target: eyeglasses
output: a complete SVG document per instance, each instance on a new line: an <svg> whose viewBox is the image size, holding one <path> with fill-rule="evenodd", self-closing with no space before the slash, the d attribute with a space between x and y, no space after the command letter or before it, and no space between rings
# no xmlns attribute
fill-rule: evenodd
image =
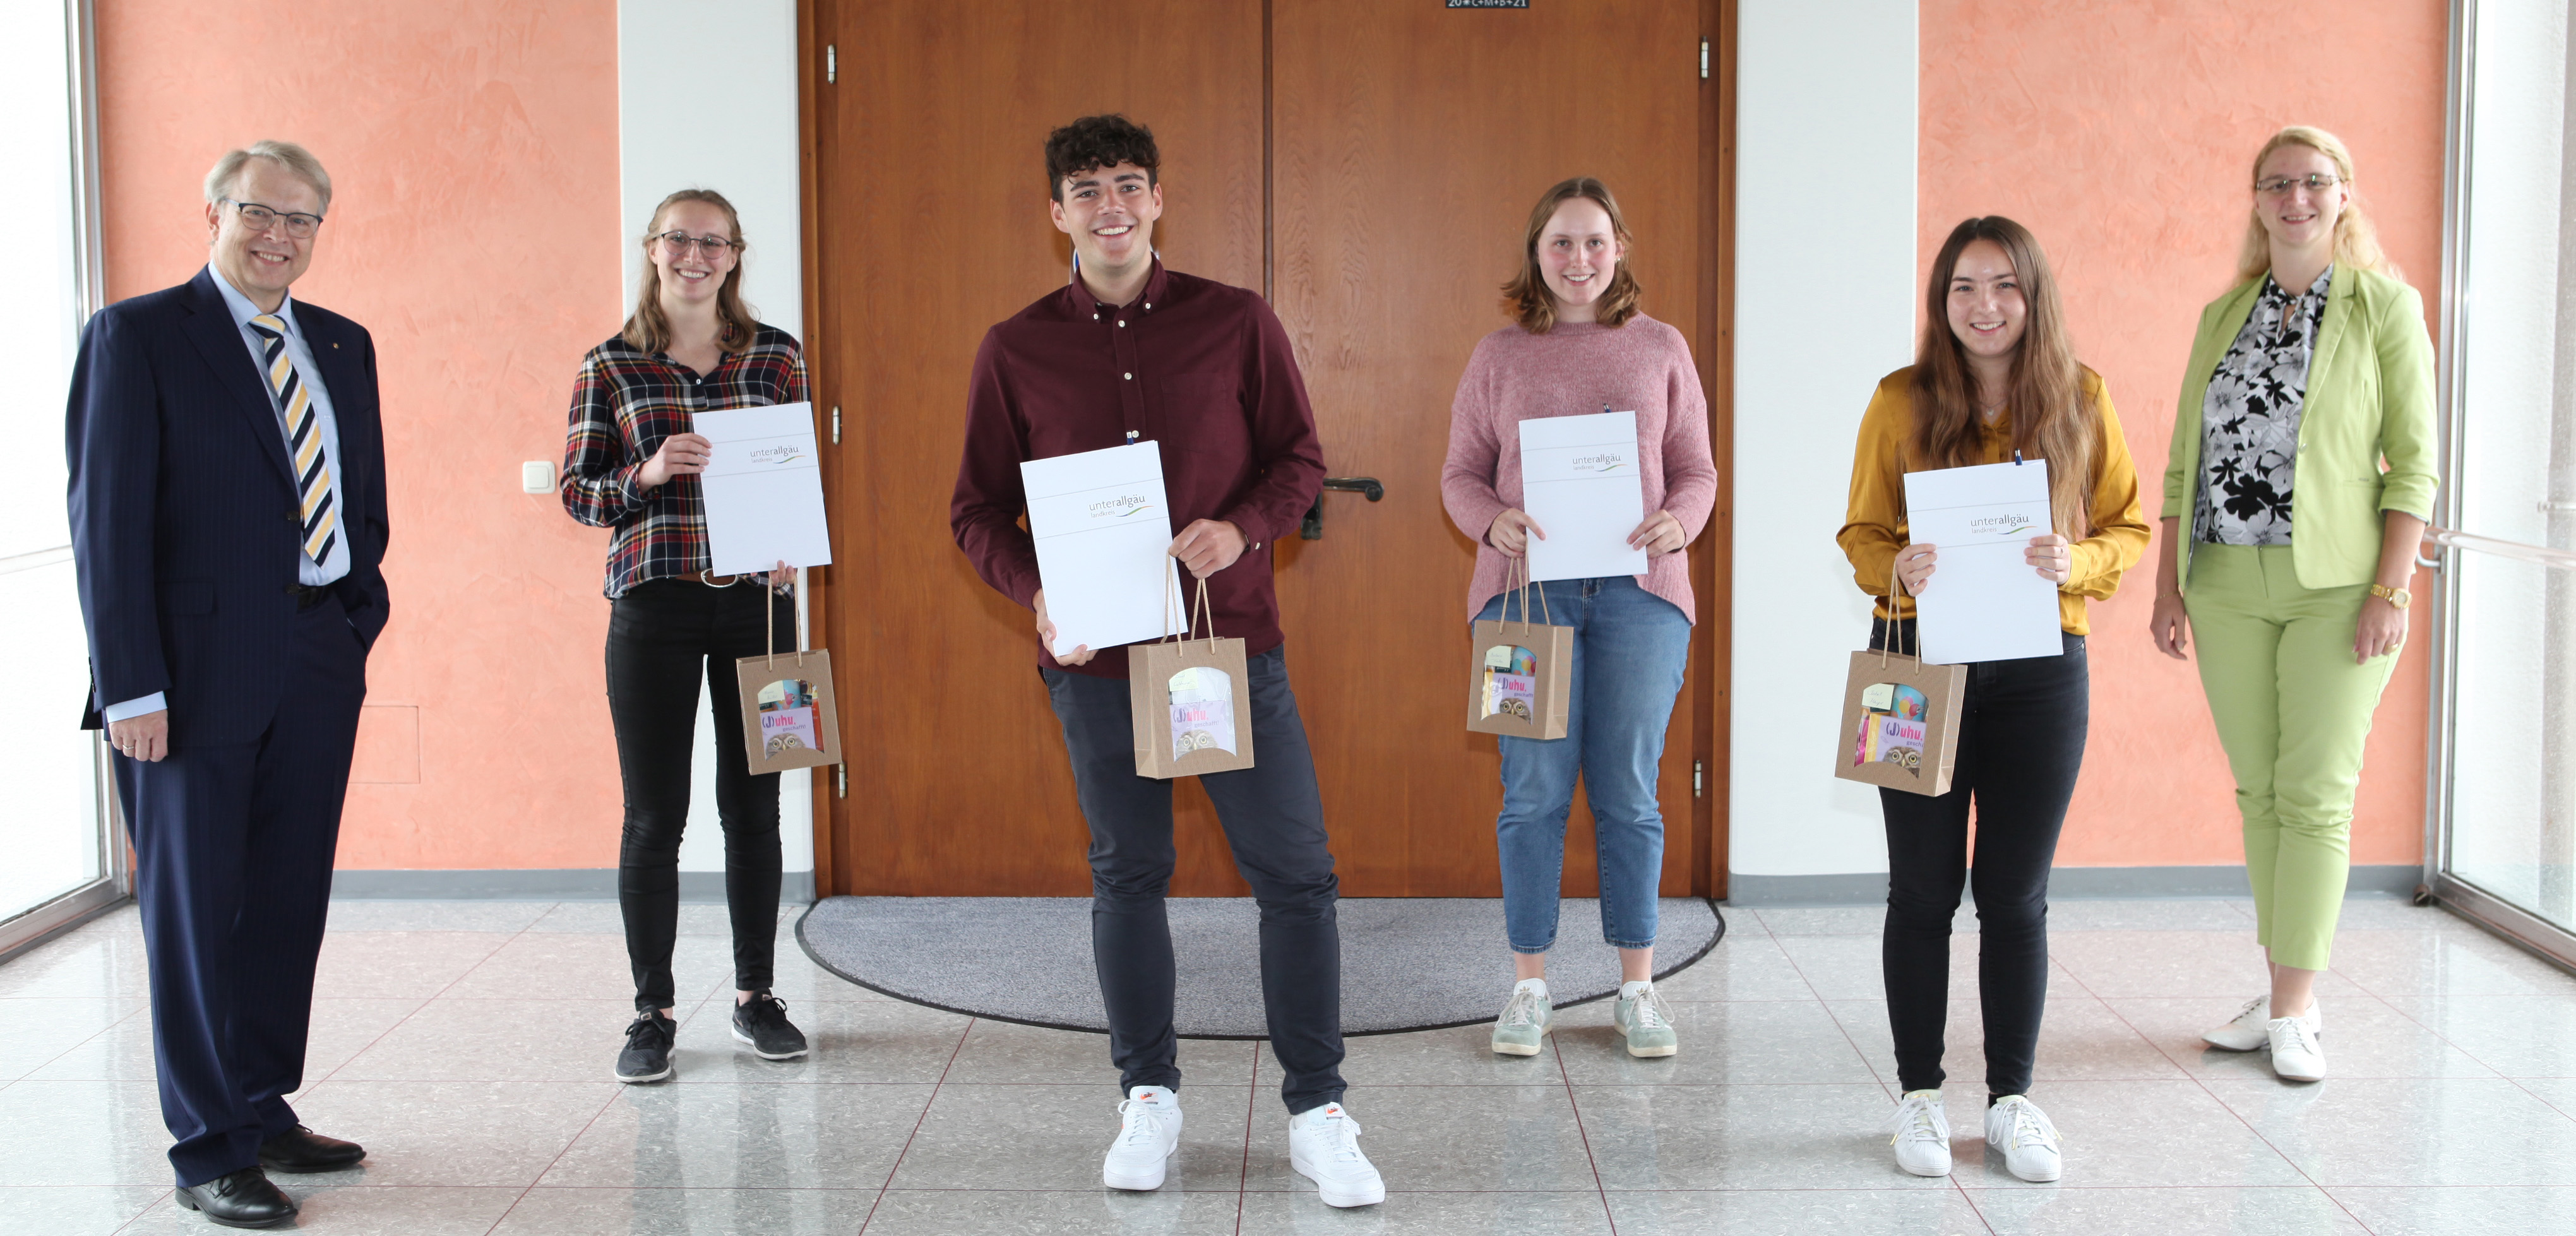
<svg viewBox="0 0 2576 1236"><path fill-rule="evenodd" d="M2303 186L2312 193L2318 193L2337 185L2341 182L2336 175L2318 173L2296 178L2290 177L2275 177L2256 181L2254 186L2258 191L2270 196L2278 197L2287 195L2294 186Z"/></svg>
<svg viewBox="0 0 2576 1236"><path fill-rule="evenodd" d="M264 233L279 221L283 221L287 235L296 239L310 239L324 220L320 215L297 212L284 212L262 205L223 199L234 206L244 226L255 233Z"/></svg>
<svg viewBox="0 0 2576 1236"><path fill-rule="evenodd" d="M665 245L674 256L685 256L693 249L700 251L710 258L737 247L737 242L725 238L714 236L693 237L683 231L675 230L653 237Z"/></svg>

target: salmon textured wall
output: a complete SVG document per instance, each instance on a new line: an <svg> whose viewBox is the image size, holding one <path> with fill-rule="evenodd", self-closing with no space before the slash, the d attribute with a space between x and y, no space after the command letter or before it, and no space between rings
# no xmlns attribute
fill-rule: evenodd
<svg viewBox="0 0 2576 1236"><path fill-rule="evenodd" d="M520 460L560 460L571 378L581 355L621 322L615 0L464 0L428 6L327 0L273 13L154 0L96 0L104 242L109 296L118 299L186 280L205 262L200 181L222 150L271 136L305 143L330 169L336 192L313 264L295 294L367 325L378 349L390 477L392 622L369 663L370 699L338 857L342 868L606 867L615 865L620 795L601 681L607 607L598 590L607 534L571 523L554 497L519 493Z"/></svg>
<svg viewBox="0 0 2576 1236"><path fill-rule="evenodd" d="M2228 289L2247 218L2251 156L2283 124L2309 123L2337 133L2354 151L2361 190L2390 254L2438 313L2448 10L2439 0L2406 0L2371 6L2244 6L2217 0L2062 0L2046 5L1990 0L1923 0L1921 12L1920 283L1950 228L1969 215L2007 214L2037 233L2063 286L2079 355L2105 376L2139 469L2150 519L2159 516L2168 437L2199 309ZM2154 653L2145 634L2155 585L2151 555L2093 615L2091 739L2059 857L2067 866L2240 864L2243 854L2229 775L2193 668ZM2420 862L2429 683L2420 637L2408 647L2377 715L2357 810L2351 857L2359 864Z"/></svg>

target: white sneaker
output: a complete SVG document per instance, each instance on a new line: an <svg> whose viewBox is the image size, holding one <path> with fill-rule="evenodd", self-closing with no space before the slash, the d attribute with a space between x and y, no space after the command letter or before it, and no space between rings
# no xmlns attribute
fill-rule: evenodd
<svg viewBox="0 0 2576 1236"><path fill-rule="evenodd" d="M1382 1177L1360 1150L1356 1139L1363 1130L1337 1101L1290 1118L1290 1152L1292 1169L1318 1184L1320 1199L1327 1205L1344 1208L1379 1204L1386 1198Z"/></svg>
<svg viewBox="0 0 2576 1236"><path fill-rule="evenodd" d="M2272 1065L2277 1076L2285 1080L2311 1082L2323 1080L2327 1074L2326 1064L2314 1029L2305 1018L2278 1018L2268 1020L2265 1024Z"/></svg>
<svg viewBox="0 0 2576 1236"><path fill-rule="evenodd" d="M1175 1153L1184 1122L1175 1092L1156 1086L1137 1086L1118 1107L1123 1119L1122 1130L1105 1157L1102 1177L1105 1185L1115 1189L1149 1191L1160 1188L1165 1181L1167 1161Z"/></svg>
<svg viewBox="0 0 2576 1236"><path fill-rule="evenodd" d="M1985 1137L1990 1146L2003 1151L2006 1169L2022 1180L2037 1183L2058 1181L2063 1171L2059 1136L2046 1115L2023 1095L2006 1096L1986 1108Z"/></svg>
<svg viewBox="0 0 2576 1236"><path fill-rule="evenodd" d="M1939 1089L1907 1091L1886 1123L1899 1167L1912 1174L1929 1177L1947 1176L1952 1170L1951 1134Z"/></svg>
<svg viewBox="0 0 2576 1236"><path fill-rule="evenodd" d="M2270 1000L2267 994L2250 1000L2230 1022L2203 1034L2204 1041L2221 1049L2241 1052L2265 1048L2269 1041L2266 1025L2270 1018ZM2322 1034L2320 1002L2312 995L2307 1012L2301 1016L2311 1036Z"/></svg>

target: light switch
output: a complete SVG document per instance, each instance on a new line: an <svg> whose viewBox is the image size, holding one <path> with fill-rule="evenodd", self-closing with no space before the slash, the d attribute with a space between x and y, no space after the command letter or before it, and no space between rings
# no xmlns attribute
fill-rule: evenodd
<svg viewBox="0 0 2576 1236"><path fill-rule="evenodd" d="M541 495L554 492L554 464L550 461L525 461L522 465L522 489L524 493Z"/></svg>

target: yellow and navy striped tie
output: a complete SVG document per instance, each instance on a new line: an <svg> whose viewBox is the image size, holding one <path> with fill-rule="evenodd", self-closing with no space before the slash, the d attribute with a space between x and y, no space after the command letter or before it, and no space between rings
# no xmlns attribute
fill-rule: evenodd
<svg viewBox="0 0 2576 1236"><path fill-rule="evenodd" d="M336 540L336 512L333 508L331 477L309 392L286 352L283 321L275 315L262 314L250 319L251 328L263 338L267 378L282 410L287 429L288 447L297 479L304 551L317 565L325 562Z"/></svg>

